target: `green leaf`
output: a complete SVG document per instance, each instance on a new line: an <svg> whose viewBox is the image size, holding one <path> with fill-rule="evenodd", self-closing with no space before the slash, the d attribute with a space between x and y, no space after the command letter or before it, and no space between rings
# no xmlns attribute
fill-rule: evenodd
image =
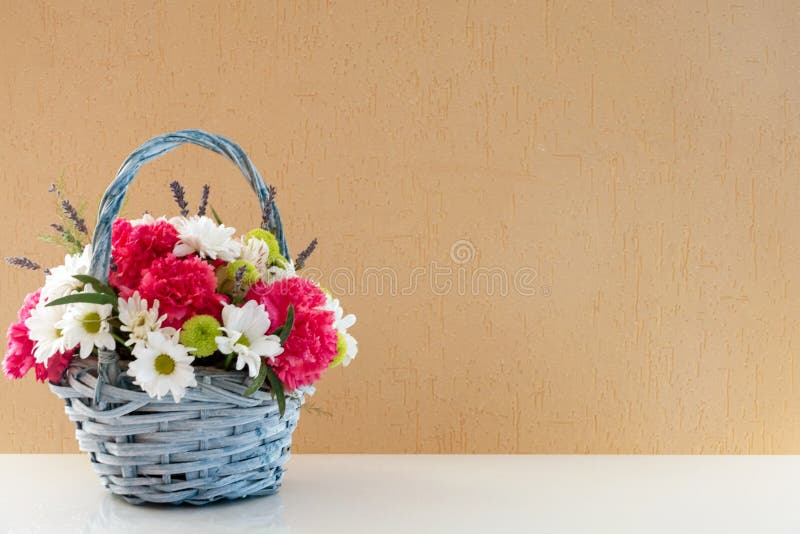
<svg viewBox="0 0 800 534"><path fill-rule="evenodd" d="M212 205L211 210L211 211L218 225L222 225L223 224L221 219L216 211Z"/></svg>
<svg viewBox="0 0 800 534"><path fill-rule="evenodd" d="M267 371L268 367L266 363L262 358L262 363L258 374L253 380L250 385L246 390L242 396L248 397L260 389L264 382L267 376Z"/></svg>
<svg viewBox="0 0 800 534"><path fill-rule="evenodd" d="M262 366L262 369L266 368L266 375L269 381L271 390L278 402L279 411L281 418L285 413L286 405L286 401L283 384L273 370L264 362Z"/></svg>
<svg viewBox="0 0 800 534"><path fill-rule="evenodd" d="M73 303L110 304L116 306L117 302L117 298L103 293L78 293L76 294L69 295L47 302L44 306L54 306Z"/></svg>
<svg viewBox="0 0 800 534"><path fill-rule="evenodd" d="M73 275L74 278L84 283L85 284L89 284L96 292L110 295L116 298L116 294L112 288L95 278L91 276L87 275L77 274L79 275Z"/></svg>
<svg viewBox="0 0 800 534"><path fill-rule="evenodd" d="M281 345L285 342L288 338L293 326L295 314L293 305L291 303L288 308L286 320L284 324L276 330L275 334L279 336Z"/></svg>

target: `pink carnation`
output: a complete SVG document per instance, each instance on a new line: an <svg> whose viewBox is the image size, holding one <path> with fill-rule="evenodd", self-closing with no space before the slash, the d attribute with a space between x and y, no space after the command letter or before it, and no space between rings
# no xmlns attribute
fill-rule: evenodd
<svg viewBox="0 0 800 534"><path fill-rule="evenodd" d="M217 281L213 267L208 263L193 255L179 258L170 253L162 258L156 259L143 273L140 282L136 288L142 297L152 303L155 298L159 300L159 313L168 315L163 326L180 328L184 321L195 315L206 314L220 318L223 305L228 302L228 297L216 293Z"/></svg>
<svg viewBox="0 0 800 534"><path fill-rule="evenodd" d="M63 353L56 353L48 359L46 367L42 364L35 364L36 379L42 382L46 379L54 383L60 382L64 372L69 365L74 354L74 350L69 350Z"/></svg>
<svg viewBox="0 0 800 534"><path fill-rule="evenodd" d="M139 284L145 271L157 259L162 258L171 253L178 240L177 230L168 222L164 220L157 220L153 223L133 225L127 220L120 218L115 221L112 228L112 249L113 261L116 270L111 271L109 275L109 282L111 286L116 288L123 298L128 298Z"/></svg>
<svg viewBox="0 0 800 534"><path fill-rule="evenodd" d="M11 325L8 330L8 349L3 364L3 371L9 378L18 379L24 377L33 367L38 381L43 382L46 378L52 382L59 382L73 355L73 350L55 354L48 360L46 365L41 363L36 363L33 355L35 342L29 338L29 331L24 322L30 317L32 311L38 304L40 297L40 291L25 296L24 303L18 314L19 321Z"/></svg>
<svg viewBox="0 0 800 534"><path fill-rule="evenodd" d="M274 330L285 322L289 304L294 305L295 315L293 327L284 347L284 352L272 361L271 366L289 391L304 385L309 385L319 379L322 373L329 365L337 353L337 332L333 327L334 317L332 312L321 308L326 302L325 293L311 281L298 277L280 280L268 285L261 281L255 284L248 293L247 298L263 304L270 317L271 329Z"/></svg>

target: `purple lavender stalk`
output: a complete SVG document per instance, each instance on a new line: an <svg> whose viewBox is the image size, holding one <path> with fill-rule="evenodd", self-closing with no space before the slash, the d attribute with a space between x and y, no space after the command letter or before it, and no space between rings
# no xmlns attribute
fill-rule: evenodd
<svg viewBox="0 0 800 534"><path fill-rule="evenodd" d="M246 266L242 265L236 271L234 278L234 284L233 295L236 296L240 295L242 289L243 281L246 270Z"/></svg>
<svg viewBox="0 0 800 534"><path fill-rule="evenodd" d="M274 200L277 191L274 186L270 185L268 189L269 201L262 211L262 221L261 228L266 230L270 230L270 218L271 218Z"/></svg>
<svg viewBox="0 0 800 534"><path fill-rule="evenodd" d="M181 211L181 215L185 217L189 214L188 208L188 204L185 199L185 190L179 181L176 180L170 183L170 185L174 198Z"/></svg>
<svg viewBox="0 0 800 534"><path fill-rule="evenodd" d="M76 209L69 200L63 199L61 203L62 208L68 219L73 222L74 225L77 230L82 233L88 235L88 230L84 219L80 217Z"/></svg>
<svg viewBox="0 0 800 534"><path fill-rule="evenodd" d="M10 265L12 265L22 269L34 270L38 270L42 267L39 264L26 257L8 257L4 260Z"/></svg>
<svg viewBox="0 0 800 534"><path fill-rule="evenodd" d="M206 183L203 187L201 199L197 214L199 216L205 216L208 204L210 191L210 186Z"/></svg>
<svg viewBox="0 0 800 534"><path fill-rule="evenodd" d="M295 270L301 270L309 256L313 253L318 243L318 239L314 238L308 246L297 257L295 261Z"/></svg>

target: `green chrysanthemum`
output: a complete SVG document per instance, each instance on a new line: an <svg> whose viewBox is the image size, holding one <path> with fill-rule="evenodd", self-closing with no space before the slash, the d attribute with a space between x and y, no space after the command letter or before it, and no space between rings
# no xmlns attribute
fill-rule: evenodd
<svg viewBox="0 0 800 534"><path fill-rule="evenodd" d="M189 319L183 324L180 336L180 341L182 345L196 349L193 353L195 357L206 357L216 352L217 348L215 337L223 335L220 329L220 324L214 317L207 315L198 315Z"/></svg>
<svg viewBox="0 0 800 534"><path fill-rule="evenodd" d="M280 249L277 239L271 232L260 228L257 228L249 231L245 236L246 240L253 239L257 239L267 244L269 249L269 255L268 260L271 265L276 263L281 259L286 260L281 256Z"/></svg>
<svg viewBox="0 0 800 534"><path fill-rule="evenodd" d="M238 270L244 266L245 269L242 281L243 286L248 287L256 283L260 278L260 274L257 268L250 262L243 260L237 260L227 265L226 270L226 275L229 280L235 280Z"/></svg>
<svg viewBox="0 0 800 534"><path fill-rule="evenodd" d="M344 336L341 332L337 332L337 354L329 365L329 369L335 367L339 365L343 362L347 352L347 342Z"/></svg>

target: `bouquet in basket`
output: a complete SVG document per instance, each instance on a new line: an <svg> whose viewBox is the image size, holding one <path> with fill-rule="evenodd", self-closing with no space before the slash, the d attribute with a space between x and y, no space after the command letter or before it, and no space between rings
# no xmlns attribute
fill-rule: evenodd
<svg viewBox="0 0 800 534"><path fill-rule="evenodd" d="M28 296L8 334L8 350L2 365L7 377L20 378L33 369L38 380L50 382L50 389L65 401L65 412L75 424L77 441L106 487L130 502L205 504L219 500L272 494L279 490L304 396L327 368L349 364L357 353L357 342L348 332L356 317L344 314L337 298L301 274L303 265L316 246L316 240L291 261L273 189L267 186L241 147L224 137L199 130L182 130L149 139L126 158L101 200L92 240L80 211L54 186L61 217L48 238L69 248L63 265L46 269L43 287ZM237 166L257 197L261 208L261 225L242 233L224 224L209 203L210 187L204 186L198 209L190 214L183 187L176 181L170 185L181 214L170 218L149 215L133 220L118 217L127 189L142 165L185 144L194 144L223 156ZM7 262L22 268L37 270L41 267L28 257L14 257Z"/></svg>
<svg viewBox="0 0 800 534"><path fill-rule="evenodd" d="M173 218L145 216L135 220L115 218L111 231L111 254L107 283L91 275L92 249L84 219L56 185L50 189L58 198L60 221L51 225L55 233L49 237L70 249L62 265L45 270L44 286L26 297L17 322L10 326L3 370L9 378L20 378L33 369L38 380L59 383L73 359L85 359L104 351L114 351L127 366L127 378L153 398L171 397L177 404L197 383L194 370L199 367L241 371L247 388L242 395L250 396L264 385L277 400L283 414L286 394L301 394L330 367L349 364L357 354L357 342L347 330L355 323L355 315L344 313L337 297L298 273L316 245L316 240L293 261L284 255L278 240L270 230L271 213L265 209L261 226L239 235L234 228L224 225L215 211L208 217L209 186L204 186L198 211L190 215L182 186L176 181L170 185L181 213ZM39 265L25 256L6 259L20 268L39 269Z"/></svg>

